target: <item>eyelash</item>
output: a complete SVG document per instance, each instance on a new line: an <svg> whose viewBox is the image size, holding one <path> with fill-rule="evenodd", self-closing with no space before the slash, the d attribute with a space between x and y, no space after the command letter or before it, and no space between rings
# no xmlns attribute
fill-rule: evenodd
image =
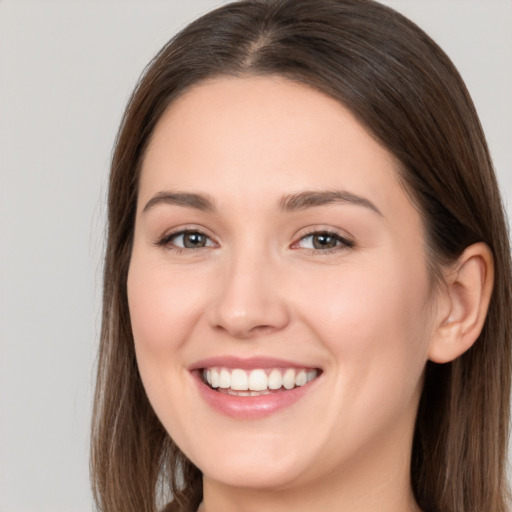
<svg viewBox="0 0 512 512"><path fill-rule="evenodd" d="M184 247L180 247L171 242L177 238L189 234L198 235L204 237L208 241L212 242L211 237L206 234L198 229L182 229L177 231L167 234L155 242L155 245L161 247L165 247L179 255L180 254L191 251L197 251L205 248L212 247L212 245L202 247L190 248Z"/></svg>
<svg viewBox="0 0 512 512"><path fill-rule="evenodd" d="M179 255L191 251L196 251L214 246L215 242L213 242L210 236L198 229L182 229L168 234L167 234L155 242L155 246L165 247ZM311 237L318 236L333 237L336 242L336 246L324 249L312 248L304 248L312 254L321 255L330 254L355 247L355 243L351 240L343 236L336 232L324 229L318 229L310 228L310 230L302 235L297 242L292 243L292 249L299 249L298 245L303 241ZM192 234L204 237L212 244L201 247L191 248L177 246L172 242L179 237Z"/></svg>
<svg viewBox="0 0 512 512"><path fill-rule="evenodd" d="M292 245L292 248L297 247L299 243L311 237L322 236L333 238L337 245L334 247L324 249L310 248L305 249L316 255L327 255L356 247L354 241L347 238L334 231L320 228L311 228L308 232L300 236L299 240Z"/></svg>

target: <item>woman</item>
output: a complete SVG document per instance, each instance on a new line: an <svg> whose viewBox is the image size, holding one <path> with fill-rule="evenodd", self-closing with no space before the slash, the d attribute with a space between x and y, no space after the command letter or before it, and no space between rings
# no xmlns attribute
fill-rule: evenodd
<svg viewBox="0 0 512 512"><path fill-rule="evenodd" d="M207 511L367 510L392 511L506 511L505 459L510 377L510 256L504 214L484 136L464 83L447 57L419 28L390 9L369 0L263 0L229 4L197 20L174 38L153 60L129 102L116 145L111 171L103 320L93 432L92 471L98 508L105 511L154 510Z"/></svg>

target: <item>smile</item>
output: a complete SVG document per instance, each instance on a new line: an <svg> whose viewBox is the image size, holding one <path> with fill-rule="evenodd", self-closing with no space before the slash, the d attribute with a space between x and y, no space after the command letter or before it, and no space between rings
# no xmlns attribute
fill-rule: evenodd
<svg viewBox="0 0 512 512"><path fill-rule="evenodd" d="M261 396L281 391L290 390L303 386L317 377L319 373L318 369L304 368L272 368L247 370L238 368L213 367L203 369L202 376L203 382L213 389L221 393L225 393L236 396Z"/></svg>
<svg viewBox="0 0 512 512"><path fill-rule="evenodd" d="M261 419L293 406L310 396L314 397L324 373L323 369L294 361L265 357L240 358L226 355L196 361L188 369L192 377L203 403L207 404L209 409L228 417L238 420L254 420Z"/></svg>

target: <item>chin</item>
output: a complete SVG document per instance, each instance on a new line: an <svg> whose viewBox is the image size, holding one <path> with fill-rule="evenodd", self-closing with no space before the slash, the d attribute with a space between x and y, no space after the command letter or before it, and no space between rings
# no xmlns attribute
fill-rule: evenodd
<svg viewBox="0 0 512 512"><path fill-rule="evenodd" d="M288 487L295 481L301 478L310 466L306 460L305 454L298 450L280 449L278 444L273 450L267 445L265 450L260 443L253 445L253 449L241 450L235 445L226 453L220 454L219 450L209 451L208 457L200 456L193 461L201 470L205 478L221 483L227 486L251 489L280 489ZM279 443L282 448L283 443Z"/></svg>
<svg viewBox="0 0 512 512"><path fill-rule="evenodd" d="M280 461L278 466L273 461L266 464L254 463L246 459L243 464L239 463L226 463L214 465L211 468L207 467L203 473L204 477L210 480L218 482L226 486L240 488L258 490L278 490L289 487L297 478L296 469L286 466Z"/></svg>

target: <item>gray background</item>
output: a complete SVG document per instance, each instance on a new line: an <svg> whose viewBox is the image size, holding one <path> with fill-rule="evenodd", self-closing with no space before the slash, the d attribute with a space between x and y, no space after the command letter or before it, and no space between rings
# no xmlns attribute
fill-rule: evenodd
<svg viewBox="0 0 512 512"><path fill-rule="evenodd" d="M223 2L212 0L175 1L111 0L96 1L0 0L0 512L83 512L92 510L88 479L88 433L95 358L100 321L101 267L107 174L111 148L123 108L142 68L170 36L194 17ZM385 2L412 18L438 41L458 66L474 98L486 132L505 197L512 198L512 30L512 0L390 0Z"/></svg>

